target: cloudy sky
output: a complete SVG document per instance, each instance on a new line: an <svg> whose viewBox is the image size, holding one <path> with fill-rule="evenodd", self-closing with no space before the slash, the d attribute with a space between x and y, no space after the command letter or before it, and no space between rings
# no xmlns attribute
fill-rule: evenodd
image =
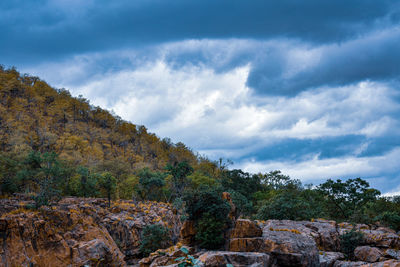
<svg viewBox="0 0 400 267"><path fill-rule="evenodd" d="M14 66L22 72L37 75L55 87L69 89L73 95L83 95L93 104L112 110L124 119L144 126L162 138L169 137L175 142L181 141L200 153L215 159L222 157L235 161L234 168L242 168L251 172L263 172L278 169L304 182L317 184L327 178L363 178L386 194L400 191L400 2L395 0L337 0L333 1L311 0L300 1L292 0L120 0L116 1L96 0L59 0L45 1L13 0L0 2L0 63L7 67Z"/></svg>

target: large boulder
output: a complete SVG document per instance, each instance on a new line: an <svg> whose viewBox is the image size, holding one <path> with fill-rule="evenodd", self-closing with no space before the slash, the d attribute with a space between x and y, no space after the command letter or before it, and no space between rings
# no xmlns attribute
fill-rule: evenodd
<svg viewBox="0 0 400 267"><path fill-rule="evenodd" d="M252 266L255 267L266 267L272 265L271 257L264 253L250 253L238 252L216 251L209 251L202 254L198 257L201 263L200 264L206 267L224 267L228 264L231 264L236 267Z"/></svg>
<svg viewBox="0 0 400 267"><path fill-rule="evenodd" d="M244 238L261 237L263 233L262 230L255 221L253 221L245 219L237 219L235 223L233 229L232 229L230 234L230 238Z"/></svg>
<svg viewBox="0 0 400 267"><path fill-rule="evenodd" d="M319 255L320 267L332 267L336 261L341 260L343 260L345 257L343 253L337 252L330 252L320 251Z"/></svg>
<svg viewBox="0 0 400 267"><path fill-rule="evenodd" d="M74 266L90 265L109 266L125 266L124 256L119 249L105 228L99 225L90 217L80 214L79 211L71 209L67 211L47 208L43 208L39 211L20 211L15 214L4 214L0 221L0 234L3 238L0 239L0 266L65 266L69 265Z"/></svg>
<svg viewBox="0 0 400 267"><path fill-rule="evenodd" d="M380 260L380 259L383 255L382 251L375 247L365 246L358 246L354 251L354 255L357 260L368 262L376 262Z"/></svg>
<svg viewBox="0 0 400 267"><path fill-rule="evenodd" d="M379 262L373 263L371 263L359 261L355 262L347 261L336 261L334 265L334 267L400 267L400 261L392 260L388 260L386 261Z"/></svg>
<svg viewBox="0 0 400 267"><path fill-rule="evenodd" d="M313 238L309 236L309 234L300 232L299 230L291 228L291 221L281 221L271 220L264 226L263 233L263 238L264 240L262 248L262 252L270 253L277 261L279 266L319 266L319 254L316 243Z"/></svg>

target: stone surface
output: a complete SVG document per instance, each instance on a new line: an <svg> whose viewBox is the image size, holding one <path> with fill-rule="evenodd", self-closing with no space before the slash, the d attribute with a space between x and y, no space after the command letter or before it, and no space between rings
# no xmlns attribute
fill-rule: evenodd
<svg viewBox="0 0 400 267"><path fill-rule="evenodd" d="M74 266L91 265L108 266L106 265L119 266L125 266L124 256L119 249L105 228L99 225L90 217L79 216L73 210L69 211L64 211L48 209L44 209L37 212L28 211L2 216L0 226L1 224L0 234L3 238L0 239L0 246L2 249L0 259L0 266L28 266L32 264L35 266L63 266L70 265Z"/></svg>
<svg viewBox="0 0 400 267"><path fill-rule="evenodd" d="M365 246L358 246L354 251L354 255L356 259L360 261L371 262L377 262L383 255L383 254L379 249L375 247Z"/></svg>
<svg viewBox="0 0 400 267"><path fill-rule="evenodd" d="M264 240L261 252L269 253L276 259L279 266L319 266L319 255L316 243L310 235L306 233L302 233L296 229L291 229L291 221L281 221L271 220L264 226L263 233L263 238Z"/></svg>
<svg viewBox="0 0 400 267"><path fill-rule="evenodd" d="M336 261L334 265L334 267L400 267L400 261L392 260L388 260L386 261L373 263L369 263L360 261L356 262L346 261Z"/></svg>
<svg viewBox="0 0 400 267"><path fill-rule="evenodd" d="M256 222L250 220L242 219L238 219L235 223L233 228L230 234L230 238L244 238L261 237L263 232Z"/></svg>
<svg viewBox="0 0 400 267"><path fill-rule="evenodd" d="M116 266L136 263L140 256L139 249L142 229L147 225L157 223L165 226L168 230L171 241L178 239L181 223L179 217L172 210L169 204L152 202L134 203L130 201L123 201L113 202L112 207L108 208L106 199L76 198L65 198L52 208L44 207L34 212L22 208L33 201L8 200L0 202L0 211L2 215L0 222L0 235L7 238L0 238L0 267L10 262L16 262L17 266L32 262L40 266L47 266L49 261L54 262L54 266L62 266L70 264L84 264L88 259L105 261ZM5 204L8 209L3 209Z"/></svg>
<svg viewBox="0 0 400 267"><path fill-rule="evenodd" d="M319 254L320 254L319 257L320 267L332 267L336 261L341 260L343 260L345 257L343 253L337 252L330 252L320 251Z"/></svg>
<svg viewBox="0 0 400 267"><path fill-rule="evenodd" d="M183 223L180 233L180 242L181 242L185 245L190 246L194 244L196 232L194 222L188 220Z"/></svg>
<svg viewBox="0 0 400 267"><path fill-rule="evenodd" d="M205 252L198 257L198 258L205 267L224 267L228 264L231 264L236 267L253 266L253 267L260 266L266 267L272 265L271 257L264 253L250 253L238 252L216 251Z"/></svg>

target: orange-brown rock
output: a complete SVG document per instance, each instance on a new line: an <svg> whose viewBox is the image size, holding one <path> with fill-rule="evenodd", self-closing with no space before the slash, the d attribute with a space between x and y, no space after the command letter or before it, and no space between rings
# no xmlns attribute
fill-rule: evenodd
<svg viewBox="0 0 400 267"><path fill-rule="evenodd" d="M21 211L17 214L3 215L0 221L1 228L0 231L3 237L0 241L0 246L2 249L0 259L0 266L65 266L69 265L74 266L90 265L109 266L125 266L124 256L120 251L106 229L94 222L91 217L83 216L79 216L73 211L66 211L54 210L46 208L36 212L28 211Z"/></svg>
<svg viewBox="0 0 400 267"><path fill-rule="evenodd" d="M185 245L190 246L194 244L195 240L196 231L194 221L192 221L186 220L183 224L180 233L180 242Z"/></svg>
<svg viewBox="0 0 400 267"><path fill-rule="evenodd" d="M229 250L235 252L257 252L262 251L263 242L264 242L263 238L233 238L235 239L230 239L229 246Z"/></svg>
<svg viewBox="0 0 400 267"><path fill-rule="evenodd" d="M386 260L386 261L371 263L359 261L355 262L347 261L336 261L333 266L336 267L400 267L400 261L394 260Z"/></svg>
<svg viewBox="0 0 400 267"><path fill-rule="evenodd" d="M244 238L261 237L262 235L262 230L255 221L253 221L245 219L239 219L235 221L235 223L233 229L232 229L230 234L230 238Z"/></svg>
<svg viewBox="0 0 400 267"><path fill-rule="evenodd" d="M357 260L368 262L377 262L383 255L382 251L375 247L365 246L358 246L354 251L354 255Z"/></svg>
<svg viewBox="0 0 400 267"><path fill-rule="evenodd" d="M230 205L231 209L228 215L228 218L231 220L235 220L236 218L236 207L233 202L231 197L230 193L226 192L223 192L222 195L222 199L227 201Z"/></svg>
<svg viewBox="0 0 400 267"><path fill-rule="evenodd" d="M216 251L210 251L202 254L198 258L202 265L206 267L224 267L228 264L231 264L236 267L253 266L263 266L267 267L272 265L271 257L267 254L263 253L248 253L238 252Z"/></svg>

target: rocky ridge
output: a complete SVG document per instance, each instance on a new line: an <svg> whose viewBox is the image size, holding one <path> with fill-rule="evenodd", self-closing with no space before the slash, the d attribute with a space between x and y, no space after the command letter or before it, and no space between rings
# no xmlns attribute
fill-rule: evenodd
<svg viewBox="0 0 400 267"><path fill-rule="evenodd" d="M356 261L346 261L340 250L340 235L354 228L351 224L324 220L304 221L275 220L259 221L236 219L226 234L226 243L224 251L208 251L197 249L193 243L195 232L194 223L189 221L181 224L179 217L171 206L167 203L122 201L114 202L110 208L107 207L107 200L101 199L65 198L55 206L42 208L35 211L26 208L31 201L20 199L0 199L0 266L142 266L177 266L176 258L184 256L181 247L186 247L191 255L200 260L199 266L225 266L229 264L236 266L357 266L400 266L400 234L386 228L363 225L355 225L356 230L364 233L365 242L355 250ZM172 247L152 253L149 257L142 259L139 251L141 231L147 224L159 223L168 228Z"/></svg>

